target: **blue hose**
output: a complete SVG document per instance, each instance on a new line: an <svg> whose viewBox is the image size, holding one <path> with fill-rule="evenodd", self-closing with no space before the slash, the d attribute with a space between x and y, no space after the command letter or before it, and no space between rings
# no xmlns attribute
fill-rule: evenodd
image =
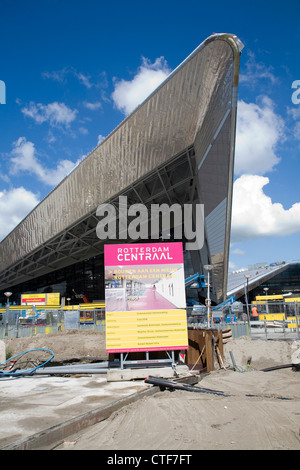
<svg viewBox="0 0 300 470"><path fill-rule="evenodd" d="M53 351L52 351L48 349L38 348L40 349L35 349L27 351L24 352L10 358L4 362L0 363L0 367L11 361L16 358L28 353L36 351L42 351L47 352L51 354L51 356L48 360L41 364L32 368L23 370L8 372L10 371L0 371L0 379L1 377L14 376L19 376L23 375L30 374L36 370L37 369L44 366L53 359L54 355Z"/></svg>

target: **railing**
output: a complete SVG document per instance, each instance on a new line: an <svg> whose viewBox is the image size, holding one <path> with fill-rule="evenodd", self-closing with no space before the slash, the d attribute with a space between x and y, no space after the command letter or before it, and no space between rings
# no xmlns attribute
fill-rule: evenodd
<svg viewBox="0 0 300 470"><path fill-rule="evenodd" d="M68 311L57 309L48 310L41 313L33 311L32 315L24 314L24 310L19 310L7 308L5 313L0 313L0 339L34 336L38 334L44 334L55 333L62 330L71 328L82 329L96 329L100 331L105 331L105 309L84 310L80 309L76 310ZM73 313L74 319L73 324L68 321L68 317Z"/></svg>
<svg viewBox="0 0 300 470"><path fill-rule="evenodd" d="M215 312L212 315L212 320L209 325L219 329L224 329L231 328L233 338L244 336L248 336L254 339L283 339L300 340L300 321L299 312L300 304L297 302L283 302L257 304L258 317L253 317L250 304L249 306L243 305L243 311L237 313L226 310L223 314L217 317ZM188 325L191 327L207 326L207 311L199 312L193 311L193 308L187 308Z"/></svg>
<svg viewBox="0 0 300 470"><path fill-rule="evenodd" d="M85 309L82 304L77 310L71 309L49 309L42 312L32 309L32 314L24 313L24 310L7 307L5 311L0 312L0 339L34 336L38 334L44 334L55 333L67 329L94 329L105 332L105 308ZM244 336L249 336L254 339L300 339L300 323L299 310L300 304L296 302L267 304L257 304L258 318L253 318L249 305L249 320L246 305L242 305L244 310L237 315L233 312L216 317L214 312L209 326L219 329L231 328L233 338ZM187 311L188 328L207 327L207 309L198 312L189 307Z"/></svg>

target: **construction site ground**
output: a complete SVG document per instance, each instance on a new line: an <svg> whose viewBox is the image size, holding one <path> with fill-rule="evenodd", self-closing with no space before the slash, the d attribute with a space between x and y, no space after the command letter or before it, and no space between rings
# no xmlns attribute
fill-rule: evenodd
<svg viewBox="0 0 300 470"><path fill-rule="evenodd" d="M0 379L0 449L12 448L15 443L29 440L33 436L46 436L49 431L58 429L68 423L75 423L78 417L95 415L105 407L112 411L90 426L91 421L86 421L87 425L74 432L75 426L69 428L70 433L49 446L42 444L40 448L52 448L56 450L179 450L219 450L300 449L300 373L289 367L266 372L261 369L290 363L292 353L300 347L299 341L252 340L248 337L241 337L224 344L224 362L226 370L216 364L216 369L208 374L200 374L198 383L194 388L207 388L224 393L201 393L182 390L162 390L141 380L108 382L105 374L58 376L40 376ZM100 358L107 361L104 333L93 330L72 330L53 334L6 340L4 345L11 356L33 349L44 348L54 351L54 363L66 363L71 360L86 361L90 358ZM238 370L232 370L232 351ZM140 397L132 402L125 401L131 397Z"/></svg>

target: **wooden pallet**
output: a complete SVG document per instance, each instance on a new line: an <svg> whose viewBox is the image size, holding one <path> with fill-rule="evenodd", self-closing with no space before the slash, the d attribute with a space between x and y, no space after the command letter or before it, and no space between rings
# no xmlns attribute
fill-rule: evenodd
<svg viewBox="0 0 300 470"><path fill-rule="evenodd" d="M228 329L222 330L222 334L223 344L225 344L232 340L232 331L229 327Z"/></svg>

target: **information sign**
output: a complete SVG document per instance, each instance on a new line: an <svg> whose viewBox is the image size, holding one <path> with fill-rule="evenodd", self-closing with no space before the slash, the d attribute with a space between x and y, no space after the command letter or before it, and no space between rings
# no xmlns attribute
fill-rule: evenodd
<svg viewBox="0 0 300 470"><path fill-rule="evenodd" d="M163 350L181 350L188 349L186 305L182 243L176 242L172 243L105 245L105 285L106 331L106 352L111 353Z"/></svg>

